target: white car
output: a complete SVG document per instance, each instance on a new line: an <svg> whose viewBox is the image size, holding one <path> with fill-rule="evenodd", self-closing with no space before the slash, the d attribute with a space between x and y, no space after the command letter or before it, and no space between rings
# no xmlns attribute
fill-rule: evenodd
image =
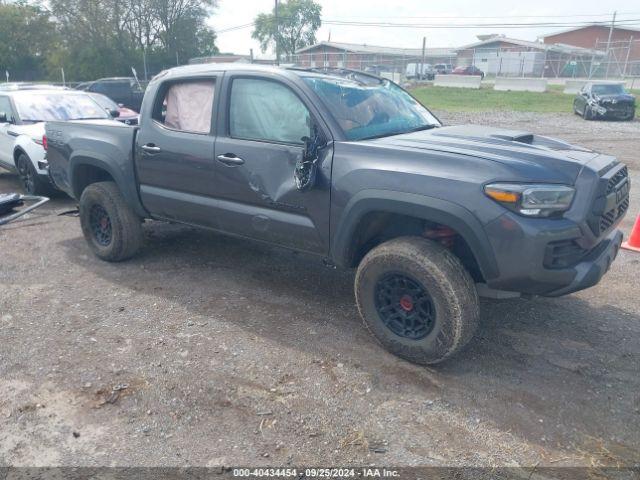
<svg viewBox="0 0 640 480"><path fill-rule="evenodd" d="M49 179L43 139L45 131L45 121L100 119L108 119L113 118L86 93L72 90L52 89L20 89L16 90L0 90L0 167L17 172L26 193L33 195L49 194L53 188Z"/></svg>

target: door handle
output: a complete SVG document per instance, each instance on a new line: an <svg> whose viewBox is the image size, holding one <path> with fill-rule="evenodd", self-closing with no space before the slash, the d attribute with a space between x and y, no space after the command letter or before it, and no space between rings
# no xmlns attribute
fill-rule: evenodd
<svg viewBox="0 0 640 480"><path fill-rule="evenodd" d="M224 164L228 166L236 166L244 164L244 160L241 158L232 153L225 153L227 154L222 154L217 156L217 160Z"/></svg>
<svg viewBox="0 0 640 480"><path fill-rule="evenodd" d="M153 153L153 154L161 152L161 148L156 146L153 144L146 144L141 146L142 150L149 153Z"/></svg>

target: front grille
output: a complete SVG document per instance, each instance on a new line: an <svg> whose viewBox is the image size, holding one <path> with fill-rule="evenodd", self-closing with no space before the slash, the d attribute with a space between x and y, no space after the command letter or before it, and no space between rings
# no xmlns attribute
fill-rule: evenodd
<svg viewBox="0 0 640 480"><path fill-rule="evenodd" d="M609 180L607 184L607 188L606 193L607 194L611 193L614 189L624 178L628 177L628 170L626 166L625 166L614 174Z"/></svg>
<svg viewBox="0 0 640 480"><path fill-rule="evenodd" d="M546 248L544 260L544 264L545 268L555 269L568 268L578 263L588 252L588 251L579 246L574 240L562 240L558 241L550 242Z"/></svg>
<svg viewBox="0 0 640 480"><path fill-rule="evenodd" d="M629 198L628 194L620 198L616 197L621 193L616 190L624 184L625 179L628 179L628 168L624 166L611 175L610 179L602 178L601 180L600 195L595 199L594 204L593 216L589 219L588 223L594 235L599 236L611 228L626 212L629 206Z"/></svg>

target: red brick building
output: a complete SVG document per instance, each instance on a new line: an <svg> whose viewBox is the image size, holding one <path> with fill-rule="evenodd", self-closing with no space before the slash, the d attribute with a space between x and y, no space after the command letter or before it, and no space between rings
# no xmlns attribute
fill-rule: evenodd
<svg viewBox="0 0 640 480"><path fill-rule="evenodd" d="M609 41L610 26L605 24L596 24L557 32L541 37L542 41L546 44L558 44L575 46L608 52L607 58L610 74L615 75L640 75L640 29L624 27L614 27L611 31L611 41Z"/></svg>

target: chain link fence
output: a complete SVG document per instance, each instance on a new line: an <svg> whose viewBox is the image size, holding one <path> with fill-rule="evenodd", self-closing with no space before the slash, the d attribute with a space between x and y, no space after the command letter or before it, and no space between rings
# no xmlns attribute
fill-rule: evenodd
<svg viewBox="0 0 640 480"><path fill-rule="evenodd" d="M406 54L395 55L366 53L334 52L318 52L297 54L284 57L281 63L286 65L307 68L346 68L364 71L399 81L430 79L434 73L450 73L452 69L458 66L472 66L482 71L486 78L503 77L517 77L559 79L627 79L640 88L640 40L630 40L625 42L598 42L593 49L583 49L566 46L548 45L542 48L523 47L477 48L463 50L447 55L425 55L424 64L421 55L416 55L414 49Z"/></svg>

